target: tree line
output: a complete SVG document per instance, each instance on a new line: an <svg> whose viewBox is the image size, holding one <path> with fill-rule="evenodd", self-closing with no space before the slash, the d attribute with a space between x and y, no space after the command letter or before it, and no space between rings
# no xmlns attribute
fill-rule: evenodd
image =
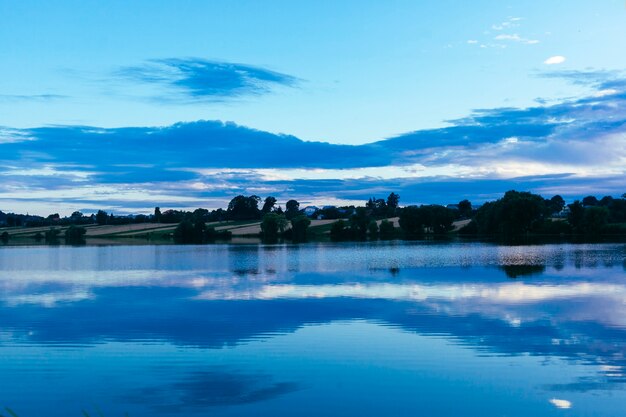
<svg viewBox="0 0 626 417"><path fill-rule="evenodd" d="M260 237L267 242L278 242L281 238L300 243L310 238L309 228L312 218L335 220L326 230L333 241L359 240L418 239L425 236L447 235L454 229L454 223L465 219L465 225L458 230L459 234L469 236L484 236L493 235L507 237L538 235L589 235L626 234L626 193L618 198L589 196L568 205L559 194L547 199L537 194L512 190L505 193L502 198L474 207L470 201L463 200L453 205L412 205L400 207L400 196L392 191L386 199L371 197L361 206L327 206L305 213L296 199L287 200L284 210L272 195L263 199L255 195L234 197L225 209L219 208L211 211L201 208L192 211L155 209L152 215L118 216L101 210L89 216L77 211L64 218L55 213L45 217L0 213L0 220L7 226L71 226L64 235L67 244L84 242L85 229L81 226L92 224L107 225L152 222L177 225L172 238L178 243L204 243L231 239L231 232L214 227L209 223L260 221ZM49 232L36 234L36 238L51 243L57 242L60 231L53 228ZM10 235L3 231L0 235L0 241L6 242Z"/></svg>

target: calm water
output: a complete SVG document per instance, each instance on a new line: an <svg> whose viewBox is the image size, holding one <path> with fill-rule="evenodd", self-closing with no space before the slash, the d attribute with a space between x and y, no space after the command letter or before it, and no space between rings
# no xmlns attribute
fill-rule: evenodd
<svg viewBox="0 0 626 417"><path fill-rule="evenodd" d="M80 416L82 408L97 416L98 408L107 416L241 416L620 416L626 407L626 244L503 246L473 243L461 244L406 243L366 244L264 246L8 247L0 249L0 407L9 406L21 416Z"/></svg>

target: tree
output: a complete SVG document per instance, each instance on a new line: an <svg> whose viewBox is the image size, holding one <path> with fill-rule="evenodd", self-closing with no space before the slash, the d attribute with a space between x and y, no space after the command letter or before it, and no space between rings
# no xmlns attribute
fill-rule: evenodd
<svg viewBox="0 0 626 417"><path fill-rule="evenodd" d="M104 225L108 224L108 219L109 219L108 215L105 211L101 210L99 210L96 215L96 223L99 225Z"/></svg>
<svg viewBox="0 0 626 417"><path fill-rule="evenodd" d="M574 229L576 231L580 233L584 217L585 210L582 204L578 199L568 206L570 210L568 214L568 221Z"/></svg>
<svg viewBox="0 0 626 417"><path fill-rule="evenodd" d="M50 228L49 230L45 232L44 239L45 237L45 242L49 244L57 244L59 243L58 239L60 232L58 229L54 228Z"/></svg>
<svg viewBox="0 0 626 417"><path fill-rule="evenodd" d="M368 226L368 234L369 232L370 239L374 240L378 239L379 232L379 228L377 223L375 220L371 220Z"/></svg>
<svg viewBox="0 0 626 417"><path fill-rule="evenodd" d="M209 212L207 209L199 208L192 213L192 217L194 222L199 222L206 223L207 220L209 216Z"/></svg>
<svg viewBox="0 0 626 417"><path fill-rule="evenodd" d="M598 205L598 201L596 197L594 196L587 196L583 198L582 202L583 206L596 206Z"/></svg>
<svg viewBox="0 0 626 417"><path fill-rule="evenodd" d="M392 222L388 221L387 219L383 219L379 227L379 233L380 239L385 240L393 238L395 234L395 228Z"/></svg>
<svg viewBox="0 0 626 417"><path fill-rule="evenodd" d="M552 214L561 212L565 206L565 202L563 198L559 195L554 195L550 200L546 200L546 205L548 208L549 214Z"/></svg>
<svg viewBox="0 0 626 417"><path fill-rule="evenodd" d="M276 198L272 196L268 196L265 200L262 208L261 211L263 214L270 213L274 207L276 203Z"/></svg>
<svg viewBox="0 0 626 417"><path fill-rule="evenodd" d="M609 222L614 223L626 223L626 198L619 198L615 199L612 199L608 206L609 212Z"/></svg>
<svg viewBox="0 0 626 417"><path fill-rule="evenodd" d="M426 220L426 225L434 234L442 234L446 233L452 229L452 225L455 216L453 211L445 207L437 205L433 205L429 206L425 206L419 207L425 212L424 216Z"/></svg>
<svg viewBox="0 0 626 417"><path fill-rule="evenodd" d="M300 214L299 207L299 202L293 199L287 201L285 214L286 216L289 220L299 215Z"/></svg>
<svg viewBox="0 0 626 417"><path fill-rule="evenodd" d="M9 239L9 236L8 232L5 231L0 234L0 241L4 242L2 243L7 243Z"/></svg>
<svg viewBox="0 0 626 417"><path fill-rule="evenodd" d="M349 232L347 228L347 223L343 220L338 220L337 222L333 223L331 227L330 234L331 240L336 241L347 240L348 238Z"/></svg>
<svg viewBox="0 0 626 417"><path fill-rule="evenodd" d="M280 214L272 213L266 213L263 217L261 224L261 234L264 241L269 242L276 242L281 234L283 233L287 225L287 220L285 216Z"/></svg>
<svg viewBox="0 0 626 417"><path fill-rule="evenodd" d="M400 196L393 192L388 195L386 204L389 209L389 210L394 212L397 210L400 198Z"/></svg>
<svg viewBox="0 0 626 417"><path fill-rule="evenodd" d="M494 202L486 203L478 210L474 219L477 229L480 234L499 234L505 236L517 236L531 232L534 227L542 223L546 213L546 205L544 200L541 196L527 192L518 192L513 190L505 193L504 197Z"/></svg>
<svg viewBox="0 0 626 417"><path fill-rule="evenodd" d="M154 212L154 221L158 223L162 222L161 221L162 215L160 208L161 207L155 207Z"/></svg>
<svg viewBox="0 0 626 417"><path fill-rule="evenodd" d="M399 222L400 227L404 232L407 236L412 237L420 236L424 233L424 229L426 221L423 215L423 211L419 207L415 206L409 206L403 208L400 213Z"/></svg>
<svg viewBox="0 0 626 417"><path fill-rule="evenodd" d="M608 222L609 212L606 207L595 206L585 209L582 225L582 229L585 234L600 234Z"/></svg>
<svg viewBox="0 0 626 417"><path fill-rule="evenodd" d="M612 203L614 201L613 197L609 196L605 196L601 199L599 200L598 205L606 207L609 207Z"/></svg>
<svg viewBox="0 0 626 417"><path fill-rule="evenodd" d="M305 242L307 238L307 230L311 222L311 221L307 216L303 215L299 215L291 219L292 233L292 238L293 242Z"/></svg>
<svg viewBox="0 0 626 417"><path fill-rule="evenodd" d="M372 216L379 218L379 217L383 217L387 215L387 205L384 199L370 198L366 204L366 207Z"/></svg>
<svg viewBox="0 0 626 417"><path fill-rule="evenodd" d="M195 243L196 239L196 231L193 223L190 219L186 219L179 223L174 232L173 236L176 243L180 243L184 244Z"/></svg>
<svg viewBox="0 0 626 417"><path fill-rule="evenodd" d="M205 238L206 230L206 224L204 218L202 214L196 215L195 212L192 218L193 220L193 230L194 228L193 239L194 243L203 243Z"/></svg>
<svg viewBox="0 0 626 417"><path fill-rule="evenodd" d="M83 217L83 213L82 213L79 211L75 211L71 214L70 219L73 222L79 222L81 221Z"/></svg>
<svg viewBox="0 0 626 417"><path fill-rule="evenodd" d="M247 197L242 195L238 195L229 202L227 213L230 220L255 220L259 219L260 211L258 208L258 204L261 200L259 196L254 195Z"/></svg>
<svg viewBox="0 0 626 417"><path fill-rule="evenodd" d="M84 227L72 225L65 232L65 242L68 244L81 244L85 243L86 230Z"/></svg>
<svg viewBox="0 0 626 417"><path fill-rule="evenodd" d="M461 218L470 218L472 214L472 205L470 201L466 199L464 199L458 203L459 213L459 214Z"/></svg>
<svg viewBox="0 0 626 417"><path fill-rule="evenodd" d="M353 239L365 240L367 236L368 226L372 219L369 215L366 209L362 207L358 207L355 213L350 218L350 228Z"/></svg>

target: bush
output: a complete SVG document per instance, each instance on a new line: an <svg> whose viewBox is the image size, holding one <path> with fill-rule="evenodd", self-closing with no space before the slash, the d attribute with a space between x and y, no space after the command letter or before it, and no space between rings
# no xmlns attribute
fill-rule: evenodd
<svg viewBox="0 0 626 417"><path fill-rule="evenodd" d="M66 231L65 234L65 239L66 243L71 244L80 244L85 243L85 239L86 229L83 227L71 225Z"/></svg>
<svg viewBox="0 0 626 417"><path fill-rule="evenodd" d="M347 223L343 220L338 220L337 222L333 223L331 227L330 234L331 240L336 241L348 240L350 236L350 232L347 227Z"/></svg>
<svg viewBox="0 0 626 417"><path fill-rule="evenodd" d="M479 234L500 234L506 236L519 236L530 232L537 227L538 224L542 223L548 209L543 198L538 195L527 192L509 191L505 193L504 197L494 202L484 204L477 212L475 220Z"/></svg>
<svg viewBox="0 0 626 417"><path fill-rule="evenodd" d="M299 215L291 219L292 231L292 238L293 242L305 242L307 238L307 230L311 222L307 216L303 215Z"/></svg>
<svg viewBox="0 0 626 417"><path fill-rule="evenodd" d="M370 238L370 239L374 240L378 239L379 232L379 228L377 223L375 220L371 220L368 226L368 231Z"/></svg>
<svg viewBox="0 0 626 417"><path fill-rule="evenodd" d="M260 227L261 227L261 238L266 242L270 243L278 241L279 236L283 234L285 229L287 225L287 220L285 215L273 213L266 213L263 217Z"/></svg>
<svg viewBox="0 0 626 417"><path fill-rule="evenodd" d="M383 219L379 227L379 233L380 239L386 240L391 239L395 236L395 228L392 222L388 221L387 219Z"/></svg>
<svg viewBox="0 0 626 417"><path fill-rule="evenodd" d="M58 243L60 232L58 229L52 228L45 232L44 237L46 243L51 244L58 244Z"/></svg>
<svg viewBox="0 0 626 417"><path fill-rule="evenodd" d="M174 232L173 236L176 243L185 244L195 243L199 243L196 234L196 230L193 223L189 220L184 220L179 223Z"/></svg>

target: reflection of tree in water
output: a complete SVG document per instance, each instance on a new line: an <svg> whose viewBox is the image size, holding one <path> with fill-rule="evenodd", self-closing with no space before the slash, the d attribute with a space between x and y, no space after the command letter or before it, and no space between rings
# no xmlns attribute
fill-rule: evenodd
<svg viewBox="0 0 626 417"><path fill-rule="evenodd" d="M546 268L545 265L505 265L500 267L505 273L508 278L517 278L521 276L530 276L544 273Z"/></svg>

